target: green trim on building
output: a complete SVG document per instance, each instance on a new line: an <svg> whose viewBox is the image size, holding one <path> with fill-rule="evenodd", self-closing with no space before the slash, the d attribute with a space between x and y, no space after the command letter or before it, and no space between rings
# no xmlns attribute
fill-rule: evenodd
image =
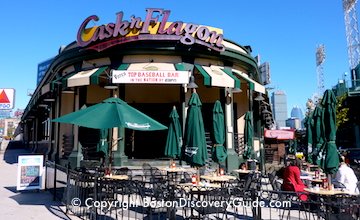
<svg viewBox="0 0 360 220"><path fill-rule="evenodd" d="M55 87L56 84L60 84L61 83L62 77L60 77L56 79L52 81L51 80L50 86L50 90L53 91L54 91Z"/></svg>
<svg viewBox="0 0 360 220"><path fill-rule="evenodd" d="M250 90L254 90L255 88L255 86L253 82L249 80L250 79L242 76L243 75L238 74L235 72L232 73L240 77L246 81L248 82L249 88Z"/></svg>
<svg viewBox="0 0 360 220"><path fill-rule="evenodd" d="M118 70L127 70L129 68L130 64L126 63L122 63L122 65L121 63L117 69Z"/></svg>
<svg viewBox="0 0 360 220"><path fill-rule="evenodd" d="M234 79L234 88L239 88L240 90L241 86L241 82L240 79L239 79L235 76L231 70L227 69L222 69L222 71L228 75L233 79Z"/></svg>
<svg viewBox="0 0 360 220"><path fill-rule="evenodd" d="M203 75L204 79L204 85L207 86L211 86L211 77L205 70L201 65L195 64L195 66L202 75Z"/></svg>
<svg viewBox="0 0 360 220"><path fill-rule="evenodd" d="M174 64L176 70L181 71L186 71L185 68L185 66L181 63L176 63L178 64Z"/></svg>
<svg viewBox="0 0 360 220"><path fill-rule="evenodd" d="M63 77L61 81L62 83L62 89L68 88L68 79L72 76L78 73L76 72L74 72L67 75L68 76Z"/></svg>
<svg viewBox="0 0 360 220"><path fill-rule="evenodd" d="M104 67L100 67L97 71L90 76L90 84L97 84L95 85L99 84L99 77L106 69L107 68L109 67L105 66Z"/></svg>

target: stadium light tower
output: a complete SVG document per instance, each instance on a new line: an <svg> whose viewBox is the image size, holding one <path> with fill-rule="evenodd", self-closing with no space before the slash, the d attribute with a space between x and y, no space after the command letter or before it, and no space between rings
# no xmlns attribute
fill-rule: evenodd
<svg viewBox="0 0 360 220"><path fill-rule="evenodd" d="M316 67L317 75L317 82L318 96L320 97L323 95L324 91L324 79L323 64L325 60L325 48L323 44L322 44L318 46L316 50L316 63L317 69Z"/></svg>
<svg viewBox="0 0 360 220"><path fill-rule="evenodd" d="M350 68L351 70L355 68L359 63L360 59L359 36L358 23L357 19L356 8L357 0L343 0L343 6L345 23L346 33L347 42L348 56Z"/></svg>

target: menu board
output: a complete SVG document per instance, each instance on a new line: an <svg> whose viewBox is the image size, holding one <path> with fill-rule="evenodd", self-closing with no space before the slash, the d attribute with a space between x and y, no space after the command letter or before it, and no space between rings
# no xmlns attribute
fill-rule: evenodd
<svg viewBox="0 0 360 220"><path fill-rule="evenodd" d="M18 156L18 167L17 186L17 190L24 190L41 189L42 185L43 163L43 156L41 155L26 155L22 156Z"/></svg>

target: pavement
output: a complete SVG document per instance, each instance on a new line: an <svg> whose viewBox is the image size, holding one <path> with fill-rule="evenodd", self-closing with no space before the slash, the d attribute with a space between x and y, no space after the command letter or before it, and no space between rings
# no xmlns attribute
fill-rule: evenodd
<svg viewBox="0 0 360 220"><path fill-rule="evenodd" d="M64 213L65 207L58 201L53 201L53 197L50 192L43 190L22 191L20 192L16 190L17 172L17 155L30 154L30 152L20 147L10 147L9 143L1 149L0 154L0 219L23 220L51 220L59 219L68 220L79 219L75 217Z"/></svg>

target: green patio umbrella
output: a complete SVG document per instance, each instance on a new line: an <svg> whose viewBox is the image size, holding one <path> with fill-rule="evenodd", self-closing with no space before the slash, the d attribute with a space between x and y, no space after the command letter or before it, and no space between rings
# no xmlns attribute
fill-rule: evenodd
<svg viewBox="0 0 360 220"><path fill-rule="evenodd" d="M108 135L108 129L101 129L100 132L100 140L98 144L97 145L97 152L103 152L105 155L106 157L108 154L108 148L109 148L107 139Z"/></svg>
<svg viewBox="0 0 360 220"><path fill-rule="evenodd" d="M227 156L227 152L224 146L225 138L225 132L224 113L219 100L217 100L214 105L213 110L213 130L212 134L213 138L213 142L214 144L212 150L212 157L215 162L221 163L225 161Z"/></svg>
<svg viewBox="0 0 360 220"><path fill-rule="evenodd" d="M106 99L99 103L84 109L79 110L65 115L60 117L53 120L53 122L58 122L74 124L80 126L91 128L100 129L107 129L117 127L122 127L131 129L136 130L144 131L159 130L167 129L167 127L148 116L136 109L132 107L122 100L114 97Z"/></svg>
<svg viewBox="0 0 360 220"><path fill-rule="evenodd" d="M252 114L249 110L245 115L245 122L244 137L244 141L245 147L243 157L245 159L252 159L253 155L254 155L253 146L253 129L252 118Z"/></svg>
<svg viewBox="0 0 360 220"><path fill-rule="evenodd" d="M320 161L320 157L319 154L321 150L324 143L324 133L323 135L324 129L324 122L322 116L323 118L323 109L319 104L315 109L313 113L314 130L313 133L313 149L312 147L313 162L319 165Z"/></svg>
<svg viewBox="0 0 360 220"><path fill-rule="evenodd" d="M185 136L184 143L183 156L184 160L193 166L199 167L204 166L208 158L206 143L205 136L205 132L202 114L201 109L202 104L198 95L194 90L188 103L189 109L188 107L185 129Z"/></svg>
<svg viewBox="0 0 360 220"><path fill-rule="evenodd" d="M118 98L114 97L103 100L102 102L101 102L92 106L73 112L52 120L53 122L57 122L74 124L79 126L91 128L104 130L116 127L122 127L131 129L136 130L146 131L159 130L167 129L167 127L141 112L134 108L130 106L125 102ZM102 142L108 136L105 131L101 131L101 140L98 147L98 151L103 151L106 155L109 151L104 148L109 147L104 141L102 145Z"/></svg>
<svg viewBox="0 0 360 220"><path fill-rule="evenodd" d="M177 112L175 105L169 116L170 120L170 123L168 131L166 143L165 148L165 156L167 156L173 158L180 157L181 153L182 141L182 131L181 126L179 120L179 116Z"/></svg>
<svg viewBox="0 0 360 220"><path fill-rule="evenodd" d="M324 133L323 131L325 143L319 153L320 159L320 165L324 172L328 174L334 174L338 170L339 162L339 153L335 142L336 140L336 98L332 90L326 90L322 99L321 104L324 109L323 113Z"/></svg>
<svg viewBox="0 0 360 220"><path fill-rule="evenodd" d="M289 140L289 152L290 154L294 154L294 156L297 152L297 140L295 139L293 140Z"/></svg>
<svg viewBox="0 0 360 220"><path fill-rule="evenodd" d="M305 118L304 123L304 125L306 129L307 150L307 162L312 163L314 163L313 156L313 135L314 129L313 116L313 112L312 112Z"/></svg>

